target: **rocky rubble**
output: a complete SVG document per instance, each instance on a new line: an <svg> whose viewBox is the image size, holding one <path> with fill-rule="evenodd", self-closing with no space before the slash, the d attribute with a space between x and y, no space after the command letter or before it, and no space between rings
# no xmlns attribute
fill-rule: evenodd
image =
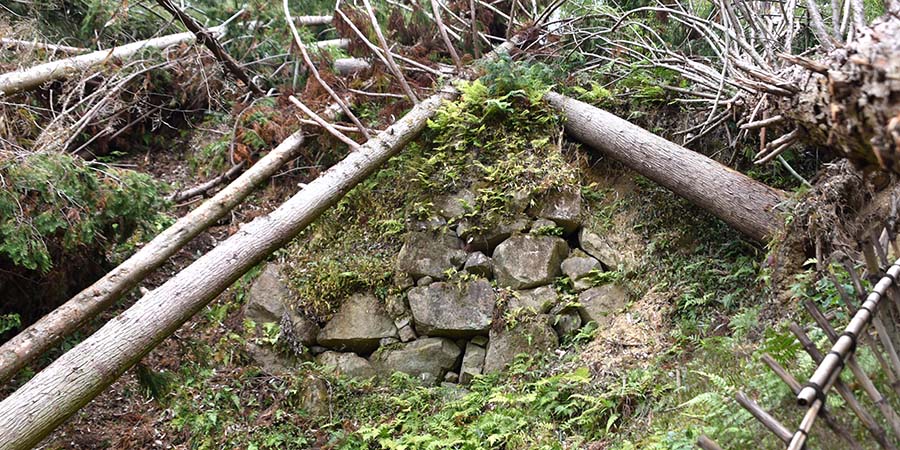
<svg viewBox="0 0 900 450"><path fill-rule="evenodd" d="M579 192L555 191L533 200L521 199L521 214L490 229L472 228L464 217L475 198L471 190L434 201L440 217L410 223L397 259L393 290L382 301L370 292L361 292L346 298L332 318L319 329L316 324L289 309L294 299L279 277L278 265L270 264L251 288L244 316L258 322L272 321L289 325L298 340L311 349L318 363L346 376L362 378L405 372L426 384L449 383L469 384L475 376L504 370L521 353L549 352L590 322L596 322L601 330L609 327L627 303L626 291L618 284L593 285L601 277L591 276L607 269L633 267L634 255L615 248L616 239L608 239L601 233L581 225L581 197ZM557 282L561 276L570 279L571 284Z"/></svg>

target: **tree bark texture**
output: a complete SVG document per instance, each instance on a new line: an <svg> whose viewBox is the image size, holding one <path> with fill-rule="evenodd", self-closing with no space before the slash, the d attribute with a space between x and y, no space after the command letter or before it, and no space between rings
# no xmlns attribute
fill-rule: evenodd
<svg viewBox="0 0 900 450"><path fill-rule="evenodd" d="M105 50L98 51L50 62L0 75L0 98L21 92L35 89L47 82L65 78L75 73L89 69L112 59L129 58L144 49L151 48L160 49L195 40L195 35L190 32L185 32L132 43ZM214 27L207 30L211 35L216 36L224 32L224 27Z"/></svg>
<svg viewBox="0 0 900 450"><path fill-rule="evenodd" d="M757 241L766 242L783 224L783 219L778 216L777 207L788 198L783 192L756 181L713 160L660 137L610 113L582 102L550 91L544 96L547 101L564 114L566 121L565 127L568 134L597 151L621 162L636 172L656 182L718 217L731 226Z"/></svg>
<svg viewBox="0 0 900 450"><path fill-rule="evenodd" d="M187 214L102 278L14 337L0 346L0 383L7 381L27 364L110 306L197 235L217 221L247 197L256 186L270 178L279 168L296 156L304 140L301 132L297 131L213 197Z"/></svg>
<svg viewBox="0 0 900 450"><path fill-rule="evenodd" d="M808 141L840 149L847 158L862 168L879 168L900 174L900 18L888 14L860 32L857 38L845 45L836 48L818 62L806 65L806 69L796 67L792 78L803 91L793 96L773 99L773 114L781 114L804 132Z"/></svg>
<svg viewBox="0 0 900 450"><path fill-rule="evenodd" d="M55 428L115 381L123 373L252 267L287 243L355 186L376 170L423 130L445 99L452 99L458 94L455 90L447 88L417 104L409 113L327 171L274 211L245 225L235 234L156 289L142 298L137 303L65 354L0 403L0 450L25 449L37 444ZM508 41L486 57L494 58L499 52L509 52L517 43Z"/></svg>

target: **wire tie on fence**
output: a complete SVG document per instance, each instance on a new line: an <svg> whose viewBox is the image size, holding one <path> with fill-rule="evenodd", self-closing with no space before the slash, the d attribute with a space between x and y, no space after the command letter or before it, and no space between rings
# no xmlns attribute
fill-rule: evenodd
<svg viewBox="0 0 900 450"><path fill-rule="evenodd" d="M846 332L842 333L840 337L847 336L851 339L851 345L848 354L854 354L857 348L858 339L856 335L850 331L844 331Z"/></svg>
<svg viewBox="0 0 900 450"><path fill-rule="evenodd" d="M825 405L826 400L826 396L824 392L821 387L817 383L810 381L805 384L804 387L808 387L812 388L815 392L815 397Z"/></svg>

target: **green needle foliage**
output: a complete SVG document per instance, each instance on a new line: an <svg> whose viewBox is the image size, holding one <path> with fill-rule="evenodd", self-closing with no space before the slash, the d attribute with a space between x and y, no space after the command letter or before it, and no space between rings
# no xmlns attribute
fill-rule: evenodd
<svg viewBox="0 0 900 450"><path fill-rule="evenodd" d="M94 246L110 251L118 244L124 243L138 230L155 233L153 226L166 206L162 194L163 185L145 174L88 163L80 159L57 153L32 153L25 156L0 155L0 258L6 259L16 266L31 270L49 271L59 261L63 253Z"/></svg>

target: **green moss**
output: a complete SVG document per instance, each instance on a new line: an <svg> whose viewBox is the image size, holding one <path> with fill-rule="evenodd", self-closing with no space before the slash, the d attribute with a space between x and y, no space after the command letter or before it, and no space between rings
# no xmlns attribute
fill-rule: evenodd
<svg viewBox="0 0 900 450"><path fill-rule="evenodd" d="M300 308L313 316L324 318L348 295L359 290L374 290L384 296L391 294L393 263L409 220L424 220L436 216L434 198L468 187L476 194L465 215L466 221L475 229L489 227L516 213L522 206L514 206L514 192L532 197L549 189L580 184L580 171L571 161L575 157L564 154L556 141L561 136L562 120L541 99L547 87L540 78L542 71L529 66L502 61L486 68L485 80L459 84L460 99L443 105L419 140L407 146L402 154L390 160L379 172L365 180L307 230L288 250L288 275L301 300Z"/></svg>

